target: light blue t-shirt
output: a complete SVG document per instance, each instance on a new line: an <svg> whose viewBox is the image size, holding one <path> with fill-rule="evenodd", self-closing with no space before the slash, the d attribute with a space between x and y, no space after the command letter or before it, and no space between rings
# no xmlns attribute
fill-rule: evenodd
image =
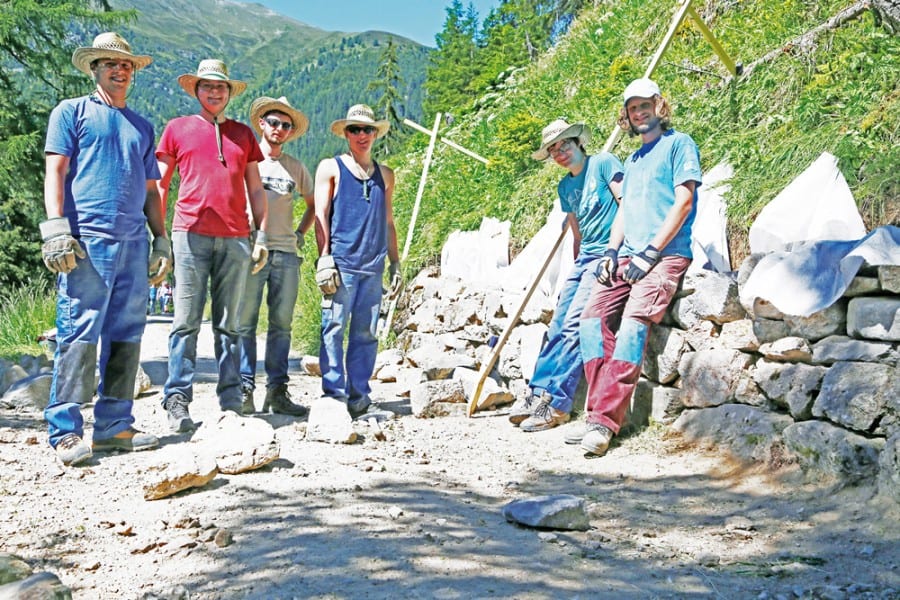
<svg viewBox="0 0 900 600"><path fill-rule="evenodd" d="M73 234L129 240L147 238L145 213L146 181L160 178L155 152L155 140L152 124L129 108L113 108L92 95L63 101L51 111L44 152L67 156L70 161L65 181L64 216L68 218Z"/></svg>
<svg viewBox="0 0 900 600"><path fill-rule="evenodd" d="M609 188L609 183L623 174L623 167L618 158L606 151L596 155L587 157L585 166L578 175L567 174L559 183L557 189L562 210L574 214L582 237L579 256L599 256L605 251L609 241L611 227L617 211L618 205Z"/></svg>
<svg viewBox="0 0 900 600"><path fill-rule="evenodd" d="M697 208L697 190L701 186L702 175L698 148L690 136L670 129L654 141L643 145L626 160L623 184L624 226L624 241L619 255L630 256L639 253L649 245L675 202L675 187L689 181L696 181L691 212L674 238L661 251L662 256L675 255L692 259L691 244L691 234Z"/></svg>

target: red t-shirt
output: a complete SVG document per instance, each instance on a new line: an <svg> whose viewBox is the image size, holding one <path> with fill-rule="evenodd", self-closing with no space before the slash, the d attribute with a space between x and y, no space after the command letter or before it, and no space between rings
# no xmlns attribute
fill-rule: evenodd
<svg viewBox="0 0 900 600"><path fill-rule="evenodd" d="M157 157L164 154L174 157L181 179L172 228L173 231L185 231L215 237L249 237L250 229L247 214L247 198L244 175L247 163L263 161L264 157L252 131L248 126L229 119L220 124L225 165L219 160L214 125L198 115L174 118L166 125L156 151Z"/></svg>

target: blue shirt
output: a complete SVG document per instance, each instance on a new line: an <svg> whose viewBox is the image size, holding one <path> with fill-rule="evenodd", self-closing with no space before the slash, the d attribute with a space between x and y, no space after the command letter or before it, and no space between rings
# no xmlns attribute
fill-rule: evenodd
<svg viewBox="0 0 900 600"><path fill-rule="evenodd" d="M578 256L599 256L605 251L609 241L611 227L617 211L618 205L609 188L609 183L622 174L624 168L618 158L606 151L594 156L588 156L584 167L580 173L574 176L570 173L559 182L557 189L562 210L574 214L582 237Z"/></svg>
<svg viewBox="0 0 900 600"><path fill-rule="evenodd" d="M689 181L696 181L691 212L676 235L661 251L662 256L675 255L692 259L691 244L691 234L697 208L697 189L701 186L702 175L698 148L690 136L671 129L652 142L644 144L626 160L623 184L624 229L624 241L619 255L628 256L635 255L647 247L660 229L667 214L675 202L675 187Z"/></svg>
<svg viewBox="0 0 900 600"><path fill-rule="evenodd" d="M92 95L63 101L51 111L44 152L69 157L69 170L65 178L63 215L68 218L73 234L128 240L147 238L145 213L146 181L160 178L155 152L154 128L148 121L130 109L112 107Z"/></svg>
<svg viewBox="0 0 900 600"><path fill-rule="evenodd" d="M339 168L339 184L331 204L330 227L330 247L335 263L341 271L371 275L384 273L384 260L387 254L387 216L385 202L385 185L379 165L375 163L373 176L363 181L349 171L339 156L334 156Z"/></svg>

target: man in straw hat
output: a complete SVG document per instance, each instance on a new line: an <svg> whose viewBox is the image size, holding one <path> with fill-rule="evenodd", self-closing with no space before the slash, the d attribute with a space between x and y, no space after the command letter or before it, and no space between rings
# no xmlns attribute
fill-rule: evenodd
<svg viewBox="0 0 900 600"><path fill-rule="evenodd" d="M133 54L128 43L117 33L98 34L92 46L75 49L71 62L96 82L96 89L91 95L62 101L50 114L45 150L46 167L45 203L48 219L41 224L43 262L57 275L57 344L50 398L44 415L49 425L49 442L65 466L83 462L100 450L141 450L158 446L157 437L134 429L132 409L141 338L145 327L148 290L148 263L154 285L165 277L172 259L156 182L160 175L154 157L154 132L150 123L127 107L126 98L134 73L152 63L151 57ZM84 443L81 406L92 399L98 342L100 347L98 398L94 407L93 446ZM151 253L147 237L147 224L154 236Z"/></svg>
<svg viewBox="0 0 900 600"><path fill-rule="evenodd" d="M383 290L382 285L385 257L389 258L392 293L398 292L400 281L400 263L392 205L394 175L391 169L376 162L372 156L372 145L388 132L389 124L386 120L375 120L371 107L359 104L350 107L345 118L332 122L331 132L347 140L348 152L321 161L315 174L315 215L318 252L316 282L323 294L320 358L323 395L345 402L352 417L365 413L371 403L369 380L373 372L378 345L376 330ZM345 329L350 326L345 357L343 344Z"/></svg>
<svg viewBox="0 0 900 600"><path fill-rule="evenodd" d="M595 282L594 271L608 244L612 222L616 214L621 193L622 163L607 151L593 156L586 153L585 145L589 138L589 131L582 122L571 125L563 119L557 119L543 129L540 148L531 156L537 160L552 159L569 172L556 186L561 207L566 213L573 235L574 266L560 292L558 303L543 347L538 357L530 384L530 394L514 404L508 419L526 432L540 431L552 428L569 420L576 389L584 371L578 342L580 317Z"/></svg>
<svg viewBox="0 0 900 600"><path fill-rule="evenodd" d="M265 265L268 253L266 235L266 200L257 165L264 159L252 130L247 126L225 117L224 112L230 100L246 90L246 83L229 78L225 64L221 60L207 59L200 62L196 74L182 74L177 81L185 92L199 101L199 114L175 118L166 125L156 151L161 174L160 189L164 207L170 181L176 167L181 178L172 228L176 280L173 323L169 341L169 376L165 385L163 403L170 427L177 432L191 431L196 427L189 414L196 357L196 341L203 316L208 284L210 292L215 355L218 367L217 395L221 409L241 414L242 398L236 346L238 342L238 312L249 268L254 274ZM251 250L251 232L247 212L248 194L252 218L257 231Z"/></svg>
<svg viewBox="0 0 900 600"><path fill-rule="evenodd" d="M277 99L263 96L253 101L250 108L250 123L260 137L259 146L264 158L258 165L266 195L268 219L265 231L270 255L267 263L260 272L249 274L242 302L238 332L240 336L240 371L243 399L243 414L255 413L254 395L257 357L256 332L264 285L267 289L268 325L265 354L265 366L267 381L263 411L299 416L305 415L308 409L292 402L288 390L288 358L291 342L291 328L299 283L299 269L305 234L312 226L314 210L314 183L309 171L300 161L282 151L283 144L302 136L308 128L308 119L301 111L293 108L285 97ZM293 228L293 200L298 195L305 200L305 209L297 227Z"/></svg>
<svg viewBox="0 0 900 600"><path fill-rule="evenodd" d="M581 345L588 385L587 404L587 427L580 444L589 457L603 455L623 424L628 403L639 377L650 325L660 322L691 260L691 231L696 212L696 195L702 179L698 149L691 137L670 128L671 109L654 81L642 77L630 83L623 93L624 105L620 112L619 125L632 135L640 136L643 145L625 161L622 208L616 218L607 250L597 270L598 281L582 315Z"/></svg>

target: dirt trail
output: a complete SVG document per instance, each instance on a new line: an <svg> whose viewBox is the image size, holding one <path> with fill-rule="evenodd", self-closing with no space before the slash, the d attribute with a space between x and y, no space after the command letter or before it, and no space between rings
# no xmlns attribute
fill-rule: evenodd
<svg viewBox="0 0 900 600"><path fill-rule="evenodd" d="M0 522L0 550L21 555L37 570L53 571L81 598L178 597L179 585L193 598L618 598L625 597L796 598L896 598L900 593L900 530L897 507L872 498L872 489L830 490L727 465L720 457L685 447L658 428L617 440L605 458L585 460L578 448L563 444L563 429L524 435L497 414L422 420L411 417L408 404L390 384L375 384L374 397L399 416L384 427L389 441L376 441L365 423L358 424L361 441L353 445L331 445L304 441L305 422L279 415L259 416L276 427L282 458L254 473L217 477L209 486L152 503L142 500L141 474L154 460L153 452L97 455L85 468L62 468L48 447L41 418L0 412L0 495L5 516ZM503 519L500 508L513 499L560 492L588 498L593 529L585 532L543 532L514 526ZM168 433L157 392L165 377L167 321L148 323L142 364L154 383L154 393L136 400L137 427L159 434L164 445L180 445L186 438ZM210 329L204 324L192 414L201 421L217 418ZM293 372L290 388L295 400L306 404L319 393L319 380ZM218 527L230 531L234 542L223 547L207 540Z"/></svg>

